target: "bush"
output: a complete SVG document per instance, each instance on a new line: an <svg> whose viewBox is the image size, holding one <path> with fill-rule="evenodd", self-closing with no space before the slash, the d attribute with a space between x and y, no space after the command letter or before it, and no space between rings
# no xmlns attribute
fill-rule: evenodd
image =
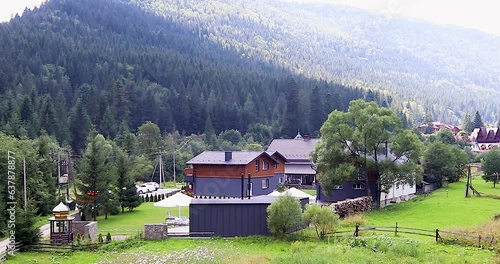
<svg viewBox="0 0 500 264"><path fill-rule="evenodd" d="M288 233L296 229L301 223L301 209L299 201L293 197L288 195L280 196L280 197L268 206L267 210L267 224L270 231L273 235L280 237L284 237Z"/></svg>
<svg viewBox="0 0 500 264"><path fill-rule="evenodd" d="M106 242L111 242L112 240L111 234L108 232L106 236Z"/></svg>
<svg viewBox="0 0 500 264"><path fill-rule="evenodd" d="M361 226L365 225L367 221L364 215L360 214L352 214L354 215L350 215L342 219L341 224L342 227L354 227L357 225Z"/></svg>
<svg viewBox="0 0 500 264"><path fill-rule="evenodd" d="M101 233L99 233L98 237L98 241L99 243L103 243L104 242L103 237Z"/></svg>
<svg viewBox="0 0 500 264"><path fill-rule="evenodd" d="M333 209L327 206L313 205L307 205L305 211L302 216L305 221L312 225L315 229L318 238L323 239L327 233L332 232L339 226L339 216L333 212Z"/></svg>

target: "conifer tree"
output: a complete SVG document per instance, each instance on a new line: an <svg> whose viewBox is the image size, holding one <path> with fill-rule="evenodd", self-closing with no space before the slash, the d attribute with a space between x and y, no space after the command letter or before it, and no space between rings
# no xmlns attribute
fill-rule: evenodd
<svg viewBox="0 0 500 264"><path fill-rule="evenodd" d="M475 128L479 128L484 127L484 123L483 122L480 113L479 115L479 111L476 111L473 123L473 129Z"/></svg>

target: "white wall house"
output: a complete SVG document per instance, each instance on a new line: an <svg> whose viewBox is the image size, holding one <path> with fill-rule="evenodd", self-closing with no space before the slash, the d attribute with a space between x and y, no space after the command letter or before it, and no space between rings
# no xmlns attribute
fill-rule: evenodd
<svg viewBox="0 0 500 264"><path fill-rule="evenodd" d="M381 207L383 207L392 203L398 203L402 201L406 201L415 197L416 191L416 185L402 184L395 184L388 188L388 192L381 192L380 195L380 201Z"/></svg>

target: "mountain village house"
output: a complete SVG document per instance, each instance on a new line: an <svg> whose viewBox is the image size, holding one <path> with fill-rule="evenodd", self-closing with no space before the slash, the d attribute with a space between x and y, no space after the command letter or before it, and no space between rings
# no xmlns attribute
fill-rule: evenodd
<svg viewBox="0 0 500 264"><path fill-rule="evenodd" d="M316 200L321 203L329 203L366 196L369 188L374 202L380 200L382 206L390 203L408 199L414 196L416 192L416 186L395 183L393 186L381 187L384 191L379 194L377 188L377 175L372 172L365 173L361 165L356 175L349 181L335 187L335 191L328 195L323 194L320 184L316 183L316 172L311 160L310 155L319 139L313 139L299 134L293 139L274 139L267 151L205 151L186 163L193 167L185 169L185 181L195 195L200 196L217 196L240 197L267 195L277 188L278 182L290 186L316 188ZM377 159L394 158L388 149L389 145ZM368 177L368 186L366 186L365 177ZM404 162L403 158L398 162Z"/></svg>
<svg viewBox="0 0 500 264"><path fill-rule="evenodd" d="M443 123L439 122L428 122L418 126L417 129L422 133L437 133L442 130L446 130L450 131L453 135L456 135L460 130L460 128L456 126Z"/></svg>
<svg viewBox="0 0 500 264"><path fill-rule="evenodd" d="M500 127L494 128L489 128L481 127L479 128L475 128L471 134L469 138L470 138L471 146L473 151L479 152L491 150L492 148L496 148L500 147Z"/></svg>
<svg viewBox="0 0 500 264"><path fill-rule="evenodd" d="M299 132L294 139L274 139L268 147L267 151L272 152L278 152L285 157L286 161L285 166L285 171L284 184L291 186L299 185L304 186L313 186L316 182L315 176L317 172L313 169L313 165L310 159L310 155L319 139L313 139L306 135L302 137Z"/></svg>
<svg viewBox="0 0 500 264"><path fill-rule="evenodd" d="M200 196L225 196L230 197L266 195L273 191L278 183L283 180L285 159L282 155L276 152L273 153L261 151L206 151L186 162L193 167L185 169L185 181L195 195Z"/></svg>

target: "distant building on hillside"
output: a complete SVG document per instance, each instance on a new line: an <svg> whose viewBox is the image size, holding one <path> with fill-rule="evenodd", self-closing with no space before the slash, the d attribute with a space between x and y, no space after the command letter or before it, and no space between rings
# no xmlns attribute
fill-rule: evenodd
<svg viewBox="0 0 500 264"><path fill-rule="evenodd" d="M494 128L489 128L481 127L479 128L475 128L471 134L469 138L471 143L472 150L478 152L491 150L491 149L500 147L500 127Z"/></svg>
<svg viewBox="0 0 500 264"><path fill-rule="evenodd" d="M428 122L423 124L422 124L417 127L418 130L423 133L437 133L442 130L448 130L454 135L456 135L460 130L461 129L457 126L446 124L439 122Z"/></svg>

